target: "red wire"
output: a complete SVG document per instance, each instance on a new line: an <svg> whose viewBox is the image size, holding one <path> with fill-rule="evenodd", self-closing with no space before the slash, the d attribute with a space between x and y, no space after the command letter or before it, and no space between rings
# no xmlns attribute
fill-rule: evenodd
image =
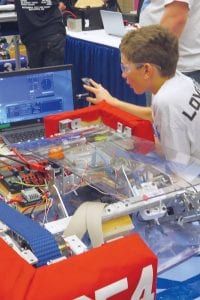
<svg viewBox="0 0 200 300"><path fill-rule="evenodd" d="M46 172L45 167L39 164L33 163L26 160L16 149L17 148L13 148L12 150L19 159L25 164L29 166L29 168L36 170L40 172Z"/></svg>
<svg viewBox="0 0 200 300"><path fill-rule="evenodd" d="M68 14L72 16L73 18L77 18L77 16L75 14L68 10L64 10L62 13L64 16Z"/></svg>

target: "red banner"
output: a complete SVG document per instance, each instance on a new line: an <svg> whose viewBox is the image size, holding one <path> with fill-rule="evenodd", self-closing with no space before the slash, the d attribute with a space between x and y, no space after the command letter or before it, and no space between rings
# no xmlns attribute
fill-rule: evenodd
<svg viewBox="0 0 200 300"><path fill-rule="evenodd" d="M135 300L144 299L148 300L155 299L156 285L157 258L137 234L133 234L126 237L107 243L100 247L92 249L87 252L61 261L51 265L41 267L36 269L28 264L3 241L0 241L0 261L1 265L0 272L0 299L5 300L69 300L76 299L89 300L87 299L100 300L108 299L117 300L122 300L130 299Z"/></svg>

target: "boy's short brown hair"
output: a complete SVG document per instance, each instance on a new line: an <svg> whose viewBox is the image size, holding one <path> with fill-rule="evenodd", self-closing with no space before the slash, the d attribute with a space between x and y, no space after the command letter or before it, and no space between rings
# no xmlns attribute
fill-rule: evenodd
<svg viewBox="0 0 200 300"><path fill-rule="evenodd" d="M179 55L178 50L178 40L175 35L165 28L158 25L152 25L148 26L145 26L139 29L129 31L122 39L120 46L120 50L123 55L127 58L127 60L133 63L151 63L160 66L161 69L160 72L162 76L173 76L175 72Z"/></svg>

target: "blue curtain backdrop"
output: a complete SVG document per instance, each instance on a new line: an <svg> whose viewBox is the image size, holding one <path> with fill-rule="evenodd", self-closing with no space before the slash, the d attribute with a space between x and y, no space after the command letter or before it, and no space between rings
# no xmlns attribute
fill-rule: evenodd
<svg viewBox="0 0 200 300"><path fill-rule="evenodd" d="M121 76L120 61L120 53L118 48L111 47L99 44L94 43L79 39L67 36L66 41L66 63L70 63L74 65L75 71L75 79L76 85L75 89L77 94L86 92L82 86L81 77L89 77L102 84L106 88L107 88L112 95L118 98L127 102L134 103L142 106L146 105L146 99L145 95L136 95L133 90L129 87ZM87 106L89 104L84 100L79 100L76 104L76 108Z"/></svg>

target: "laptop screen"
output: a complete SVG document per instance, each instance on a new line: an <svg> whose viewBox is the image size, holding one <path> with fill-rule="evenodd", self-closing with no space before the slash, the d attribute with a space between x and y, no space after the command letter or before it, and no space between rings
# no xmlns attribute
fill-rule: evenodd
<svg viewBox="0 0 200 300"><path fill-rule="evenodd" d="M74 110L74 82L73 65L64 65L62 66L54 66L37 69L30 69L14 72L0 73L0 130L26 124L43 122L43 117L52 114Z"/></svg>
<svg viewBox="0 0 200 300"><path fill-rule="evenodd" d="M100 10L100 12L104 28L105 32L108 34L115 36L121 37L126 33L122 15L120 12L111 11L107 10Z"/></svg>

